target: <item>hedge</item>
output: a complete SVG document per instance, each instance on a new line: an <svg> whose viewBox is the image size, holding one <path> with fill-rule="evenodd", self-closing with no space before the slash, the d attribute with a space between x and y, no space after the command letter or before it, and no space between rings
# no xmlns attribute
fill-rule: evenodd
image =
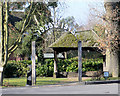
<svg viewBox="0 0 120 96"><path fill-rule="evenodd" d="M27 66L31 64L31 61L29 60L15 61L11 61L13 60L9 61L8 62L6 66L4 66L3 74L4 72L4 77L9 77L7 78L14 77L22 77L20 76L24 77L22 76L27 76L27 70L28 70Z"/></svg>
<svg viewBox="0 0 120 96"><path fill-rule="evenodd" d="M28 60L25 60L21 61L8 61L7 65L4 68L4 77L20 77L27 76L27 70L28 70L27 66L30 65L31 65L32 62ZM67 59L61 60L63 59L58 59L57 65L58 71L59 72L77 72L78 70L78 58L70 58L72 59ZM45 63L46 64L36 63L36 75L39 76L53 76L54 66L54 60L52 59L47 59L46 58ZM82 71L84 72L89 71L93 71L102 70L102 66L103 62L102 59L82 59Z"/></svg>

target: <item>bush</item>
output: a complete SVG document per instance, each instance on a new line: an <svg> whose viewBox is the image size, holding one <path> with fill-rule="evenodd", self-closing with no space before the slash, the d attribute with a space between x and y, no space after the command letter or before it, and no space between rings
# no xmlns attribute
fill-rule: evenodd
<svg viewBox="0 0 120 96"><path fill-rule="evenodd" d="M52 59L46 59L45 62L45 64L42 64L38 63L38 65L36 67L36 75L39 76L53 76L54 66L54 60Z"/></svg>
<svg viewBox="0 0 120 96"><path fill-rule="evenodd" d="M102 59L82 59L82 70L83 72L90 71L95 71L102 70L103 67L102 66L103 62ZM78 72L78 58L72 58L68 60L71 62L70 65L69 64L66 70L66 72Z"/></svg>
<svg viewBox="0 0 120 96"><path fill-rule="evenodd" d="M4 77L11 78L9 77L14 77L27 76L27 70L28 70L27 66L31 64L31 61L27 60L23 60L21 61L8 61L8 62L4 68Z"/></svg>
<svg viewBox="0 0 120 96"><path fill-rule="evenodd" d="M4 68L4 76L7 77L14 77L27 76L27 70L28 70L27 66L30 65L31 65L32 61L31 63L31 60L24 60L20 61L8 61L7 65ZM57 65L58 71L59 72L78 72L78 58L70 58L72 59L67 59L61 60L63 59L58 59ZM53 76L54 68L54 60L52 59L47 59L46 58L45 63L46 64L36 63L36 76ZM102 70L102 63L103 63L102 59L82 59L82 71L84 72L89 71L93 71Z"/></svg>
<svg viewBox="0 0 120 96"><path fill-rule="evenodd" d="M17 67L14 63L9 63L5 66L4 71L4 76L10 78L11 76L12 78L15 73L16 75Z"/></svg>
<svg viewBox="0 0 120 96"><path fill-rule="evenodd" d="M70 58L72 59L67 59L61 60L63 59L58 59L57 65L58 71L59 72L78 72L78 58ZM82 59L82 70L83 72L90 71L95 71L102 70L103 69L103 65L101 64L103 64L103 60L98 58L99 59ZM47 72L47 74L51 74L50 77L53 73L54 65L53 67L54 63L52 58L52 61L51 59L47 59L45 62L47 61L48 63L46 64L50 66L48 67L52 67L50 71L49 69Z"/></svg>

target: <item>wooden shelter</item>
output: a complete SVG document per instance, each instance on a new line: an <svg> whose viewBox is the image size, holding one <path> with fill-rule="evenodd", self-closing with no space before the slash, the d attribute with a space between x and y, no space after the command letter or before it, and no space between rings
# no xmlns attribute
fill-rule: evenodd
<svg viewBox="0 0 120 96"><path fill-rule="evenodd" d="M77 32L73 35L71 32L67 32L60 37L60 38L48 47L53 48L53 50L59 52L63 52L71 50L77 50L78 48L78 41L82 41L82 46L83 50L86 49L84 50L88 49L92 50L97 48L98 44L96 40L97 39L94 33L90 30L85 30L87 31L81 31Z"/></svg>
<svg viewBox="0 0 120 96"><path fill-rule="evenodd" d="M70 32L64 32L66 33L62 35L59 39L49 46L51 48L53 48L54 52L57 54L61 52L65 52L71 50L78 50L78 41L82 41L82 50L86 50L97 51L99 50L100 51L98 48L98 44L96 34L91 30L87 30L83 31L75 32L75 34L73 34ZM55 54L54 59L54 73L58 71L56 71L57 69L57 62L56 64L57 60L57 56Z"/></svg>

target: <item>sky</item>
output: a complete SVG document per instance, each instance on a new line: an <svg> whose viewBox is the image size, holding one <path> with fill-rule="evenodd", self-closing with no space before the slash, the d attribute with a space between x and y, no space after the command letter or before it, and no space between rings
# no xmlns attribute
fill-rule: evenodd
<svg viewBox="0 0 120 96"><path fill-rule="evenodd" d="M73 16L78 24L81 25L85 25L88 21L91 10L91 8L96 8L96 9L101 11L101 13L104 9L103 4L104 0L58 0L61 2L64 2L67 7L67 9L65 6L64 10L62 9L63 10L62 14L62 18L65 18L69 16ZM28 6L28 4L25 5ZM64 3L60 3L62 4Z"/></svg>
<svg viewBox="0 0 120 96"><path fill-rule="evenodd" d="M94 7L98 10L102 12L104 9L103 4L103 0L99 1L101 0L98 0L97 2L93 0L94 1L90 0L92 1L88 0L65 0L65 2L67 6L67 9L66 7L64 13L63 18L65 18L69 16L73 16L78 24L81 25L83 25L87 23L89 15L90 15L91 8L93 7L94 9Z"/></svg>

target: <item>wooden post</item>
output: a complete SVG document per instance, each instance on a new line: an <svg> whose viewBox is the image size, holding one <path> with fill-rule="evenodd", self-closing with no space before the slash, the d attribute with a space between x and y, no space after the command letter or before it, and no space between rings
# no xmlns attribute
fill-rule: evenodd
<svg viewBox="0 0 120 96"><path fill-rule="evenodd" d="M64 56L66 60L67 58L67 52L64 52Z"/></svg>
<svg viewBox="0 0 120 96"><path fill-rule="evenodd" d="M32 41L32 86L36 84L36 79L35 66L35 41Z"/></svg>
<svg viewBox="0 0 120 96"><path fill-rule="evenodd" d="M57 53L58 52L54 51L54 73L53 77L56 78L57 78Z"/></svg>
<svg viewBox="0 0 120 96"><path fill-rule="evenodd" d="M78 78L79 82L82 82L82 42L80 41L78 41Z"/></svg>

